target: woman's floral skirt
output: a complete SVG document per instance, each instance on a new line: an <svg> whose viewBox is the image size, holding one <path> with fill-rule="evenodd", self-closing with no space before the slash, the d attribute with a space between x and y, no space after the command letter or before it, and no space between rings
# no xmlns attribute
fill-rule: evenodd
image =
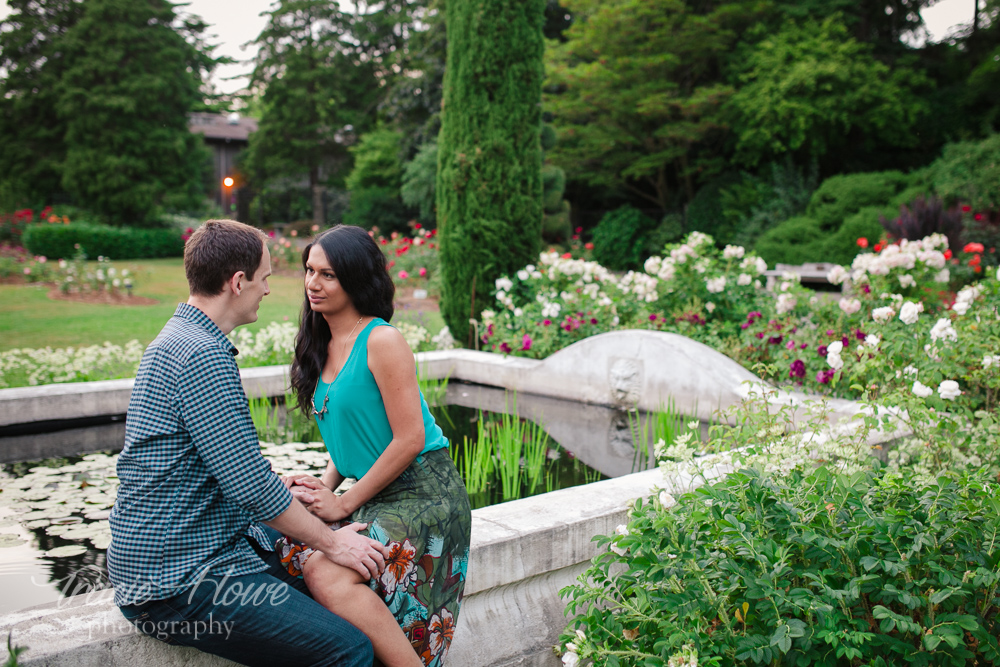
<svg viewBox="0 0 1000 667"><path fill-rule="evenodd" d="M390 551L384 572L370 584L389 607L426 667L441 667L454 635L467 572L471 525L471 511L465 487L446 449L425 453L385 489L352 515L348 522L368 523L367 535L387 545ZM283 538L275 545L279 555L291 575L300 576L302 565L314 551L298 542Z"/></svg>

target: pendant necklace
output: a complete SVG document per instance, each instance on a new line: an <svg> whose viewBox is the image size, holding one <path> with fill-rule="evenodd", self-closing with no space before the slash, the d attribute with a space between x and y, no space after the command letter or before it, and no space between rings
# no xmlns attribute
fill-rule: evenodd
<svg viewBox="0 0 1000 667"><path fill-rule="evenodd" d="M321 410L316 410L316 402L315 389L312 403L313 405L313 414L322 420L324 414L328 412L327 404L328 404L330 388L338 375L343 366L336 373L334 379L327 386ZM344 352L346 355L347 349L347 345L351 337L364 318L363 315L356 323L349 334L344 343Z"/></svg>

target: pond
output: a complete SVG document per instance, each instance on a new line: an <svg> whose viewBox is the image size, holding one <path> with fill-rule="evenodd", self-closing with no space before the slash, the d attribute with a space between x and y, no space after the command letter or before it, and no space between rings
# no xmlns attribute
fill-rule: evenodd
<svg viewBox="0 0 1000 667"><path fill-rule="evenodd" d="M0 601L0 614L106 587L105 553L110 540L108 518L117 488L115 465L125 426L118 417L112 423L62 430L45 433L0 434L0 449L7 462L0 466L0 586L5 594ZM515 396L501 389L452 382L429 397L437 419L451 442L453 459L466 478L474 508L626 474L651 466L651 416L538 396ZM277 472L320 474L329 459L311 424L288 415L280 403L251 401L263 452ZM11 461L19 455L38 457L30 461Z"/></svg>

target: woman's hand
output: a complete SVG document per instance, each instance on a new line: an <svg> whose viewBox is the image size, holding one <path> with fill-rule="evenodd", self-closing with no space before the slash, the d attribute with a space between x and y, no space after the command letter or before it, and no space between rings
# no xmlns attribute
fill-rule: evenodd
<svg viewBox="0 0 1000 667"><path fill-rule="evenodd" d="M310 476L296 476L290 489L294 497L300 501L309 511L322 520L329 523L349 517L353 511L344 504L341 496L336 495L320 481Z"/></svg>

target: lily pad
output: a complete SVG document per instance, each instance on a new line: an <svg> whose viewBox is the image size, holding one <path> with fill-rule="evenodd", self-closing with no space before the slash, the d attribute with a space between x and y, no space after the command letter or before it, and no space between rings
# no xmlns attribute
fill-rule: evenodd
<svg viewBox="0 0 1000 667"><path fill-rule="evenodd" d="M19 546L26 543L21 537L15 534L5 533L0 533L0 548L6 548Z"/></svg>
<svg viewBox="0 0 1000 667"><path fill-rule="evenodd" d="M41 519L22 523L24 527L32 530L49 526L51 522L47 519Z"/></svg>
<svg viewBox="0 0 1000 667"><path fill-rule="evenodd" d="M109 519L111 512L110 510L94 510L84 514L84 518L90 521L101 520L105 520Z"/></svg>
<svg viewBox="0 0 1000 667"><path fill-rule="evenodd" d="M103 533L89 538L89 540L96 549L106 550L110 545L112 538L110 532Z"/></svg>
<svg viewBox="0 0 1000 667"><path fill-rule="evenodd" d="M50 558L69 557L76 556L87 552L87 547L80 545L66 545L68 546L59 547L46 551L43 555Z"/></svg>

